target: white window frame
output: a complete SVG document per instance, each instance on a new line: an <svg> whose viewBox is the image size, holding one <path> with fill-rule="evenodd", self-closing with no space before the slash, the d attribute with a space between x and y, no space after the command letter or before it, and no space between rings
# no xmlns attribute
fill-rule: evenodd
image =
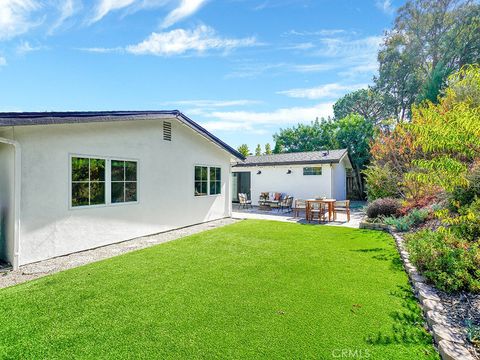
<svg viewBox="0 0 480 360"><path fill-rule="evenodd" d="M223 170L222 166L218 165L195 164L194 164L193 169L193 174L192 179L193 177L193 192L194 198L198 198L215 197L222 195L223 181L222 182L223 176ZM207 194L205 195L196 195L195 192L195 168L197 167L206 167L207 169ZM210 194L210 168L219 168L220 170L220 177L221 175L220 184L220 193L218 194Z"/></svg>
<svg viewBox="0 0 480 360"><path fill-rule="evenodd" d="M133 204L138 204L139 202L139 164L138 160L121 158L114 157L110 157L108 163L109 161L109 170L108 168L109 174L109 190L110 190L108 195L109 201L109 205L112 206L117 206ZM111 162L113 161L134 162L136 163L136 181L135 181L137 188L137 194L136 201L122 202L113 203L111 200L112 181L111 178ZM125 184L129 181L124 181ZM125 188L124 190L124 196L125 194Z"/></svg>
<svg viewBox="0 0 480 360"><path fill-rule="evenodd" d="M100 208L114 206L122 206L135 205L140 203L140 184L139 177L141 164L139 159L112 156L94 155L88 154L70 153L68 157L68 183L69 181L68 190L69 191L68 198L68 210L76 210ZM105 204L76 206L72 206L72 187L73 183L72 178L72 158L84 158L105 160ZM137 200L133 202L111 203L111 160L122 161L127 161L136 162L137 166Z"/></svg>
<svg viewBox="0 0 480 360"><path fill-rule="evenodd" d="M322 176L323 174L323 166L304 166L302 169L302 175L305 176ZM310 169L319 168L320 170L320 174L305 174L305 169L307 169L308 168L312 168Z"/></svg>

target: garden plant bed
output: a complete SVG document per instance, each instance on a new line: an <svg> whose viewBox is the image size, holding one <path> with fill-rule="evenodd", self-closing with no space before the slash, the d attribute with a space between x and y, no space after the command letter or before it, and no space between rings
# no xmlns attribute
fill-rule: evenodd
<svg viewBox="0 0 480 360"><path fill-rule="evenodd" d="M480 359L480 349L469 341L467 335L468 329L466 320L480 319L480 295L462 292L463 293L448 294L433 287L427 281L409 261L409 255L405 247L403 236L390 230L389 232L394 236L399 251L403 261L405 269L408 273L414 289L424 311L428 326L433 335L441 355L444 360L459 360Z"/></svg>

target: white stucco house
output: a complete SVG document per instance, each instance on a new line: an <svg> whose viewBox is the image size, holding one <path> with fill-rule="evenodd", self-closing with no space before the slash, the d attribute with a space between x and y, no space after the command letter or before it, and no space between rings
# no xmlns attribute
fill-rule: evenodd
<svg viewBox="0 0 480 360"><path fill-rule="evenodd" d="M347 196L347 177L352 166L347 149L336 150L290 153L255 156L249 156L244 161L239 161L233 166L232 199L236 202L238 193L247 193L253 204L257 205L261 192L278 192L290 195L297 199L308 199L317 196L345 200Z"/></svg>
<svg viewBox="0 0 480 360"><path fill-rule="evenodd" d="M243 159L242 155L178 111L150 111L146 112L78 112L56 113L0 113L0 260L11 263L16 268L21 265L130 239L207 221L231 216L231 163Z"/></svg>

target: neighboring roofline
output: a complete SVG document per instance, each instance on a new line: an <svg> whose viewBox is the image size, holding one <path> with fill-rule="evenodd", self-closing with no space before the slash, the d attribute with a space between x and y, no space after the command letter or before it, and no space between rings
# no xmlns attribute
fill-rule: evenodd
<svg viewBox="0 0 480 360"><path fill-rule="evenodd" d="M240 153L201 126L178 110L168 110L164 111L96 111L80 112L26 112L18 113L14 112L0 113L0 127L21 126L46 125L81 123L88 123L118 121L143 120L152 120L160 118L166 119L173 117L196 132L209 140L238 159L245 160L245 157Z"/></svg>
<svg viewBox="0 0 480 360"><path fill-rule="evenodd" d="M339 163L343 160L346 155L351 163L350 156L347 149L341 149L345 151L341 157L337 159L313 160L308 160L286 161L271 161L265 162L247 163L239 162L231 166L234 167L251 167L270 166L293 165L303 165L326 164L335 164ZM276 155L282 155L280 154L273 154Z"/></svg>
<svg viewBox="0 0 480 360"><path fill-rule="evenodd" d="M232 166L234 167L249 167L270 166L291 165L304 165L325 164L331 164L338 163L341 161L339 160L306 160L304 161L297 161L279 162L275 162L253 163L248 163L246 164L238 163Z"/></svg>

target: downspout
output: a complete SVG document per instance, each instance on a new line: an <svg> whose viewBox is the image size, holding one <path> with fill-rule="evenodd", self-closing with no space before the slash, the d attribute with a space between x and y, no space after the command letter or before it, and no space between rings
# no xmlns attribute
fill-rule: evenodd
<svg viewBox="0 0 480 360"><path fill-rule="evenodd" d="M0 137L0 143L11 145L14 147L14 242L13 246L14 256L12 265L14 270L18 270L19 266L19 253L20 249L19 245L20 241L20 213L21 181L21 148L20 143L14 140L3 138Z"/></svg>

